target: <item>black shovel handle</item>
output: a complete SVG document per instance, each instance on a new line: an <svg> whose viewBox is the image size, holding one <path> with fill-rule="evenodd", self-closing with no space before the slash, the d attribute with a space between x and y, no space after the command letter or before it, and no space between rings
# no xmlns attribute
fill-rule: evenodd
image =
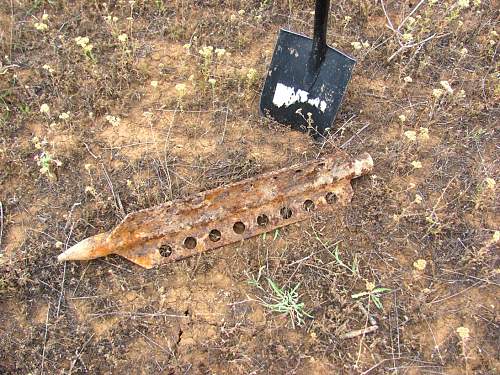
<svg viewBox="0 0 500 375"><path fill-rule="evenodd" d="M315 71L319 68L324 59L326 52L327 48L326 39L327 32L328 16L330 5L330 0L316 0L314 26L313 46L312 48L310 62L311 60L311 68Z"/></svg>

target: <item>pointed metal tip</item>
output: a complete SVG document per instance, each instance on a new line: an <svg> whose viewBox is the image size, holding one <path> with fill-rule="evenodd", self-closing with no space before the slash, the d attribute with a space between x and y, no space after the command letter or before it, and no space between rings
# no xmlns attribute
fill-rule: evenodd
<svg viewBox="0 0 500 375"><path fill-rule="evenodd" d="M69 260L66 251L65 252L60 254L57 258L58 262L63 262L67 260Z"/></svg>
<svg viewBox="0 0 500 375"><path fill-rule="evenodd" d="M103 233L86 239L80 242L68 249L58 256L58 261L60 262L72 260L89 260L108 255L112 252L105 242L109 234L110 233Z"/></svg>

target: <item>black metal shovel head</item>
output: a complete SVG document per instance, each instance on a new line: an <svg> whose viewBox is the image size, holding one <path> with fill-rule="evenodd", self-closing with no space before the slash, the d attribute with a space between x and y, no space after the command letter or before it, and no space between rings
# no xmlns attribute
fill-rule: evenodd
<svg viewBox="0 0 500 375"><path fill-rule="evenodd" d="M343 98L356 60L330 47L327 48L326 55L319 69L312 80L307 75L307 68L313 43L311 38L282 29L281 28L261 97L260 108L263 115L272 118L278 122L289 125L296 129L310 132L313 136L324 135L332 125Z"/></svg>

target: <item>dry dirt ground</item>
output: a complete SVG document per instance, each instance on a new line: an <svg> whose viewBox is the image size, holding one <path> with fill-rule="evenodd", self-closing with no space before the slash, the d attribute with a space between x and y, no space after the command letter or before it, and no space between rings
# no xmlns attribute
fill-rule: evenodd
<svg viewBox="0 0 500 375"><path fill-rule="evenodd" d="M498 124L500 89L498 77L498 2L488 0L406 1L342 0L332 5L328 41L359 61L331 136L319 142L260 117L258 110L259 94L280 25L311 35L313 1L160 0L126 1L0 0L0 374L112 373L117 374L492 374L499 373L498 233ZM91 235L112 229L127 213L340 150L352 156L368 150L376 163L372 174L354 182L355 198L346 209L317 213L313 219L231 246L148 271L115 256L93 261L58 263L55 257L67 247ZM300 283L297 290L307 316L302 325L266 306L274 293L266 277L288 292ZM379 329L347 339L344 334L373 325ZM373 287L390 289L355 299L351 295L369 291ZM260 289L252 283L260 275Z"/></svg>

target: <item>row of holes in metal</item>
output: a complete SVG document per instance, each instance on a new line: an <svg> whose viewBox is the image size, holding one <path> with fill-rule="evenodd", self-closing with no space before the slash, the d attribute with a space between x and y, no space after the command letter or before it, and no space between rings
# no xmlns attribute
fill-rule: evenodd
<svg viewBox="0 0 500 375"><path fill-rule="evenodd" d="M183 243L183 246L188 249L194 249L198 243L195 237L186 237ZM292 218L293 212L291 208L285 206L280 209L280 216L286 220ZM171 255L172 251L172 246L165 244L159 247L159 252L162 257L167 257ZM261 227L266 227L269 223L269 217L265 214L261 214L256 218L257 224ZM218 242L222 236L221 232L217 229L212 229L209 234L209 239L213 242ZM237 234L243 234L246 228L245 224L240 221L233 224L233 231ZM304 211L312 211L315 207L315 203L309 199L304 201L303 205ZM334 193L330 192L326 194L325 199L327 203L332 204L337 201L337 197Z"/></svg>

